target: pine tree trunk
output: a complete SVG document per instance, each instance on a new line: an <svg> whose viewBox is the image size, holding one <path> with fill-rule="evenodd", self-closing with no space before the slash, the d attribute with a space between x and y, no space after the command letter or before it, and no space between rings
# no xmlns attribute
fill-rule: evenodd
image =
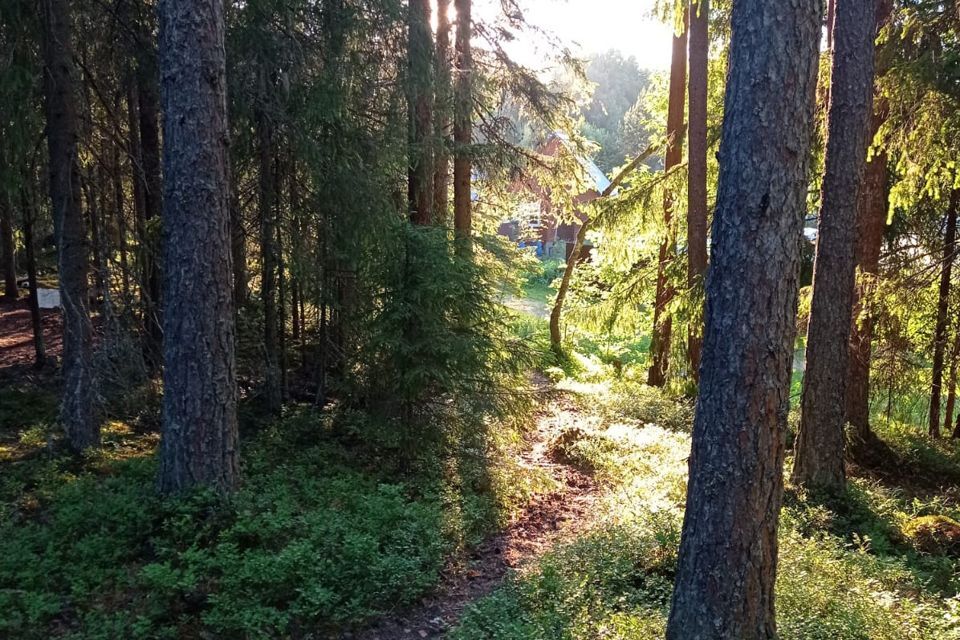
<svg viewBox="0 0 960 640"><path fill-rule="evenodd" d="M144 215L147 226L144 251L147 294L145 309L145 329L147 362L151 369L159 367L163 341L162 322L162 300L160 264L160 250L156 234L150 231L151 221L160 219L162 208L161 151L159 133L159 118L160 98L157 85L157 70L153 52L148 52L138 63L137 88L140 151L142 164Z"/></svg>
<svg viewBox="0 0 960 640"><path fill-rule="evenodd" d="M423 225L431 224L433 220L434 181L432 144L433 130L432 106L433 100L433 45L430 18L431 11L430 0L411 0L408 9L408 68L409 150L408 192L410 207L410 219L414 224Z"/></svg>
<svg viewBox="0 0 960 640"><path fill-rule="evenodd" d="M433 215L437 224L445 224L447 219L449 203L450 163L448 146L449 142L452 101L450 43L450 27L449 14L450 0L437 0L436 63L436 101L434 110L436 131L435 135L437 142L435 163Z"/></svg>
<svg viewBox="0 0 960 640"><path fill-rule="evenodd" d="M707 270L707 227L708 205L707 178L707 113L709 29L709 0L697 0L690 6L689 51L689 125L687 235L687 268L688 286L694 288L702 282ZM698 380L702 342L702 328L691 321L688 337L688 361L691 375L694 380Z"/></svg>
<svg viewBox="0 0 960 640"><path fill-rule="evenodd" d="M277 192L274 165L275 151L274 130L262 104L256 120L259 162L259 194L261 273L261 297L264 313L264 389L265 405L270 412L277 413L281 407L281 382L279 354L277 292L276 287L279 262L276 243L277 233L276 226ZM261 71L261 101L266 99L266 80Z"/></svg>
<svg viewBox="0 0 960 640"><path fill-rule="evenodd" d="M647 382L651 386L661 387L665 384L668 369L672 327L672 320L665 309L675 294L668 280L667 270L674 256L676 240L673 213L675 195L667 188L664 193L664 223L665 235L659 247L658 265L652 333L650 349L651 361ZM688 12L684 8L684 29L682 33L673 37L667 125L668 141L665 156L664 170L666 174L682 161L687 52L687 32Z"/></svg>
<svg viewBox="0 0 960 640"><path fill-rule="evenodd" d="M941 276L938 294L938 301L934 341L934 354L932 366L932 378L929 415L929 434L933 437L939 438L941 434L940 423L941 399L944 356L947 337L947 317L951 280L952 267L955 254L955 245L958 209L960 205L960 189L954 189L951 193L946 225Z"/></svg>
<svg viewBox="0 0 960 640"><path fill-rule="evenodd" d="M864 313L863 305L871 283L877 276L879 269L879 261L888 206L887 151L882 147L877 149L866 163L858 197L856 263L861 276L854 291L854 303L851 326L846 395L846 422L854 427L857 440L868 443L872 435L869 423L870 366L873 331L873 317L869 312ZM876 95L869 141L873 140L886 118L887 107L883 98ZM892 0L880 0L877 9L877 32L888 22L892 9ZM886 70L877 67L876 76L882 75Z"/></svg>
<svg viewBox="0 0 960 640"><path fill-rule="evenodd" d="M76 92L69 4L64 0L42 0L41 7L43 29L44 87L50 174L50 192L54 214L58 253L58 267L61 301L63 308L63 362L62 367L63 389L61 416L69 447L76 452L99 445L100 431L94 408L96 397L93 363L92 332L89 310L88 291L89 251L87 243L87 231L82 210L78 156L78 118L75 110Z"/></svg>
<svg viewBox="0 0 960 640"><path fill-rule="evenodd" d="M229 195L228 141L223 0L163 0L159 3L161 90L164 114L164 262L177 268L164 269L164 388L162 412L162 433L158 487L162 493L176 493L201 484L225 493L236 486L238 479L237 395Z"/></svg>
<svg viewBox="0 0 960 640"><path fill-rule="evenodd" d="M15 243L11 204L8 196L0 192L0 257L2 257L2 266L4 285L4 292L3 297L12 300L16 300L18 296Z"/></svg>
<svg viewBox="0 0 960 640"><path fill-rule="evenodd" d="M795 483L840 488L845 484L844 457L845 391L855 280L855 259L857 204L871 121L874 71L875 0L838 0L836 11L827 140L810 315L806 345L806 365L803 382L800 424L795 447L795 459L792 477Z"/></svg>
<svg viewBox="0 0 960 640"><path fill-rule="evenodd" d="M472 224L471 177L471 163L470 146L472 142L472 117L473 113L472 74L473 65L471 43L472 31L471 0L455 0L455 8L457 15L456 42L456 74L454 106L454 224L458 245L469 251Z"/></svg>
<svg viewBox="0 0 960 640"><path fill-rule="evenodd" d="M711 266L707 276L704 343L685 512L673 600L667 631L669 640L771 640L776 637L774 613L778 518L782 501L784 442L795 331L801 238L813 113L822 5L812 2L769 3L763 0L739 0L733 4L731 42L721 147L717 204L713 221Z"/></svg>

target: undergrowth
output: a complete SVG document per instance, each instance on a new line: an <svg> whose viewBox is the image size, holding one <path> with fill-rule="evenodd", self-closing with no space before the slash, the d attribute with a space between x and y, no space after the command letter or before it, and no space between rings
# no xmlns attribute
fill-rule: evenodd
<svg viewBox="0 0 960 640"><path fill-rule="evenodd" d="M596 417L572 426L553 443L555 454L592 471L606 488L593 527L518 572L504 587L471 608L452 637L456 640L597 639L645 640L663 636L668 615L685 495L691 407L644 386L626 370L605 385L578 381L585 405L596 409ZM777 601L779 633L784 640L957 640L960 636L960 554L917 538L915 532L957 518L958 502L949 491L922 496L866 478L853 478L844 496L814 496L788 486L781 522ZM950 456L950 445L928 444L926 450L915 449L902 430L891 429L881 432L893 448L916 451L918 465L933 463L939 471L960 470L960 459Z"/></svg>
<svg viewBox="0 0 960 640"><path fill-rule="evenodd" d="M535 492L550 489L549 478L512 462L523 435L509 428L501 428L482 451L449 448L435 459L426 455L403 476L383 465L377 451L359 447L334 414L299 408L243 443L244 485L227 503L203 491L170 500L157 497L154 487L156 435L135 433L121 422L106 426L103 451L84 460L56 456L42 449L19 461L4 463L0 520L0 637L111 639L117 638L284 637L348 628L389 609L411 604L436 585L443 567L503 522ZM46 435L34 433L38 447Z"/></svg>

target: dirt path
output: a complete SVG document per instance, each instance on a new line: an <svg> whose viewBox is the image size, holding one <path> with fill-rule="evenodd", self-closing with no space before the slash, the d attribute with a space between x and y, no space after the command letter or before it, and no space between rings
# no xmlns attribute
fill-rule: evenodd
<svg viewBox="0 0 960 640"><path fill-rule="evenodd" d="M384 618L365 630L338 636L341 640L396 640L441 638L458 623L467 606L493 591L502 584L509 570L517 569L546 552L560 539L570 536L581 530L588 520L597 489L591 477L569 466L552 460L549 455L549 443L562 425L576 416L577 409L567 400L559 398L548 405L537 417L537 424L528 449L520 457L521 464L544 469L552 475L560 488L557 492L536 496L507 528L472 550L464 567L444 575L438 590L409 612Z"/></svg>

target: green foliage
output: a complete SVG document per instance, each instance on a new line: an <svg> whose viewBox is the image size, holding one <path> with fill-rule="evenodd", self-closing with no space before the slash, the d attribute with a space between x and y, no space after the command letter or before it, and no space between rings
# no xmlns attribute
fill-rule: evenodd
<svg viewBox="0 0 960 640"><path fill-rule="evenodd" d="M266 429L244 448L245 484L228 502L204 491L169 500L157 497L152 483L156 468L150 445L121 460L102 454L83 461L42 455L20 464L17 483L4 482L0 537L0 636L30 639L59 635L78 638L175 638L198 633L226 637L285 637L304 629L327 630L361 622L386 609L412 603L435 585L445 561L480 539L534 493L552 489L546 477L511 462L521 436L504 424L482 449L457 448L406 476L391 474L380 452L353 443L344 420L360 418L302 409ZM144 437L128 434L114 446L124 451Z"/></svg>
<svg viewBox="0 0 960 640"><path fill-rule="evenodd" d="M689 438L685 433L656 426L674 421L665 399L652 403L645 399L647 427L637 422L624 423L619 412L606 420L598 417L567 426L553 444L556 452L582 467L594 470L609 491L596 507L597 518L586 532L556 548L469 610L453 637L461 640L541 638L645 640L663 635L668 613L685 490ZM960 628L960 584L956 579L959 559L942 546L917 547L907 533L925 527L947 530L956 514L956 500L942 497L919 498L873 481L854 479L846 495L812 496L791 489L782 513L777 591L777 613L780 638L794 640L957 639ZM598 397L587 398L595 406Z"/></svg>
<svg viewBox="0 0 960 640"><path fill-rule="evenodd" d="M439 228L420 228L401 222L380 237L385 250L367 281L379 284L362 319L363 340L355 364L356 397L365 398L368 409L385 421L387 428L367 435L398 450L407 463L420 447L435 445L447 436L451 441L470 440L483 432L484 421L517 413L526 404L521 389L531 354L509 331L509 316L497 300L499 268L497 260L478 243L467 257L453 250L446 230Z"/></svg>

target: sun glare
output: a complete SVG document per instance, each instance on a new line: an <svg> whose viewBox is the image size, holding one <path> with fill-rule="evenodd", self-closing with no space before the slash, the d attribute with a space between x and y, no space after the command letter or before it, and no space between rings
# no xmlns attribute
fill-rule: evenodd
<svg viewBox="0 0 960 640"><path fill-rule="evenodd" d="M652 15L655 0L517 0L520 9L529 24L543 30L571 50L575 56L584 57L614 49L636 58L640 67L652 70L669 69L672 28ZM551 52L544 50L543 38L520 38L506 46L509 51L519 62L534 67L542 67ZM474 4L475 17L491 23L503 14L501 0L477 0ZM456 12L451 2L449 17L451 24L456 20ZM436 1L431 18L434 30L437 26Z"/></svg>

